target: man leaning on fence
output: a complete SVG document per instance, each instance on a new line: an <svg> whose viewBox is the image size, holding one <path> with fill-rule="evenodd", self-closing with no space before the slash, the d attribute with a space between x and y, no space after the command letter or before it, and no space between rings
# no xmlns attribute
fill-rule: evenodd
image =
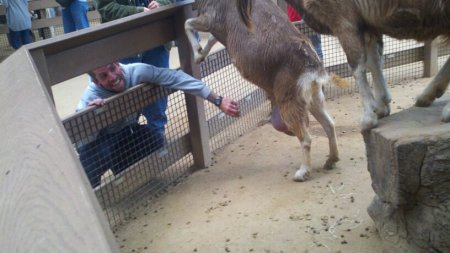
<svg viewBox="0 0 450 253"><path fill-rule="evenodd" d="M94 0L97 9L101 16L101 22L103 23L129 16L135 14L158 8L161 5L166 5L176 2L176 0L107 0ZM171 46L171 42L143 52L137 55L122 59L120 62L124 64L133 63L144 63L159 67L169 68L169 54ZM167 122L167 117L165 113L167 106L167 97L161 97L159 100L143 109L143 115L148 119L150 123L149 127L153 128L153 130L164 133L164 127ZM159 36L159 34L152 34L152 36Z"/></svg>
<svg viewBox="0 0 450 253"><path fill-rule="evenodd" d="M105 99L115 95L141 83L151 83L177 90L181 90L192 95L198 96L208 100L229 116L238 117L240 112L236 101L217 95L201 81L194 78L183 72L166 68L158 68L151 65L139 63L125 65L118 63L112 63L89 72L92 80L85 91L77 107L77 111L87 107L103 105ZM119 173L164 145L164 135L150 127L149 120L146 125L138 122L139 114L136 112L115 123L107 128L100 131L93 141L78 146L80 160L93 187L99 186L101 175L109 169L115 174ZM121 110L119 106L114 110Z"/></svg>

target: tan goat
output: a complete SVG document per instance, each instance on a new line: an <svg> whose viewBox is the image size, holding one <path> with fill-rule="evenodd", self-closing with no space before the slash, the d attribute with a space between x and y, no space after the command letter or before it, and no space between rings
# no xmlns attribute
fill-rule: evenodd
<svg viewBox="0 0 450 253"><path fill-rule="evenodd" d="M289 21L286 15L271 1L255 1L251 19L254 24L250 32L241 20L245 20L242 16L246 11L247 1L211 0L197 0L196 4L199 16L186 21L185 26L186 32L194 53L194 58L198 63L207 55L216 39L226 47L236 67L243 77L266 91L269 97L279 110L281 117L289 130L299 139L302 147L302 162L300 168L295 172L294 181L304 181L309 177L311 169L311 157L310 152L311 140L308 130L308 109L324 129L329 140L330 153L324 167L330 170L339 159L335 130L333 121L324 108L324 97L322 86L336 80L328 75L306 36L301 34ZM210 32L214 36L209 39L207 46L203 50L195 37L194 31ZM274 109L275 114L279 111Z"/></svg>

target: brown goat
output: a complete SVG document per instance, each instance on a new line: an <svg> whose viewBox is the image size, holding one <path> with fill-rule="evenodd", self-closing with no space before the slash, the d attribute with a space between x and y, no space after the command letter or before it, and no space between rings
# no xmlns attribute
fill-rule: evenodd
<svg viewBox="0 0 450 253"><path fill-rule="evenodd" d="M300 141L302 148L302 162L294 177L295 181L304 181L309 177L311 169L311 160L310 153L311 139L307 129L309 124L308 109L324 129L329 140L330 154L324 167L329 170L339 160L335 130L333 121L324 108L324 95L321 87L327 83L339 81L328 75L306 36L302 35L289 21L286 15L271 1L255 1L251 17L244 18L242 14L249 13L245 8L247 1L240 1L218 0L197 0L196 4L199 16L186 21L185 26L186 32L194 53L194 58L198 63L206 56L216 39L226 47L236 67L243 77L265 90L272 101L277 107L286 126ZM215 36L210 38L206 47L202 49L194 35L194 30L208 32ZM255 24L249 32L241 20L250 20Z"/></svg>
<svg viewBox="0 0 450 253"><path fill-rule="evenodd" d="M383 66L383 48L382 33L398 39L414 39L421 41L435 38L441 35L450 39L450 0L350 0L285 0L290 4L302 15L305 23L317 32L336 36L342 46L361 93L364 111L361 120L361 126L363 130L375 127L379 118L389 115L391 98L382 72ZM445 92L450 81L450 57L433 80L417 99L416 106L428 106ZM450 121L450 102L442 111L442 119L445 123ZM370 89L366 75L366 68L372 72L374 84L374 93ZM252 1L246 1L242 9L248 12L252 6ZM248 25L250 13L243 13L242 17Z"/></svg>

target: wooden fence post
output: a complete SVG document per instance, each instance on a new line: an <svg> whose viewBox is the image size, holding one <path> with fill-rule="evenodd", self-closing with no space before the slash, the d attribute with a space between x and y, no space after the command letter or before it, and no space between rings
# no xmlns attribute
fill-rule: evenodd
<svg viewBox="0 0 450 253"><path fill-rule="evenodd" d="M120 252L109 226L92 190L88 180L71 143L67 136L40 75L37 71L26 46L21 48L0 64L0 86L5 88L0 94L0 138L3 142L0 146L0 252L32 253L39 252L74 252L118 253Z"/></svg>
<svg viewBox="0 0 450 253"><path fill-rule="evenodd" d="M438 39L433 39L435 40L427 40L424 44L424 74L423 72L424 77L430 77L435 75L438 71Z"/></svg>
<svg viewBox="0 0 450 253"><path fill-rule="evenodd" d="M201 98L186 94L186 102L190 131L190 136L195 165L202 168L210 166L212 157L209 142L209 132L205 113L204 100ZM184 29L184 21L193 16L192 5L187 5L177 14L175 23L177 35L178 35L177 42L178 49L180 60L180 65L183 71L193 76L198 79L201 79L200 66L194 62L191 51L192 51Z"/></svg>

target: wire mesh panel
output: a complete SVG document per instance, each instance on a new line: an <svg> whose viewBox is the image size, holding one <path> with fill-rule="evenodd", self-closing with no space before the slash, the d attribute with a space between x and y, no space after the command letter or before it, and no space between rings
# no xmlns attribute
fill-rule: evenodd
<svg viewBox="0 0 450 253"><path fill-rule="evenodd" d="M205 62L201 64L201 74L205 83L218 93L234 99L238 101L241 111L241 118L236 118L226 117L219 109L209 103L205 104L207 118L210 135L210 146L213 151L221 148L257 125L257 123L266 118L270 112L270 104L264 92L256 86L242 78L235 67L231 64L231 60L226 50L221 50L209 56Z"/></svg>
<svg viewBox="0 0 450 253"><path fill-rule="evenodd" d="M184 94L177 92L170 95L168 115L168 123L164 133L155 130L141 113L147 105L160 98L169 94L169 90L144 85L130 90L126 93L110 99L104 106L84 111L68 118L63 123L71 138L90 183L106 213L111 225L114 226L127 219L130 212L138 207L139 203L151 196L159 193L169 185L172 184L192 166L193 160L190 154L190 145L186 134L190 129L185 115Z"/></svg>

